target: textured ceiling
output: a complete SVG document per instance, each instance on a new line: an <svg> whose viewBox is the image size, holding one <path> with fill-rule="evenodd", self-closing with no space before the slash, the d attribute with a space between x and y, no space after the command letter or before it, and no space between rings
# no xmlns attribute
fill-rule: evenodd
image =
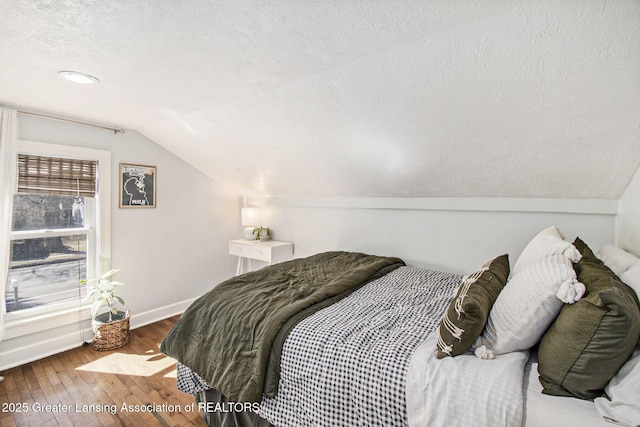
<svg viewBox="0 0 640 427"><path fill-rule="evenodd" d="M409 0L243 1L193 0L172 1L0 0L3 19L0 23L0 102L136 129L219 182L247 195L320 196L619 198L640 164L640 2L633 0L497 0L491 1ZM102 82L92 87L73 85L56 77L56 71L72 69L97 76Z"/></svg>

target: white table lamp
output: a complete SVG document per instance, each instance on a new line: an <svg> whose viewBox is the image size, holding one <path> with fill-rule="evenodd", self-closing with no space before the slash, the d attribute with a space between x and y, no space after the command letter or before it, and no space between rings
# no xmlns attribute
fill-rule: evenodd
<svg viewBox="0 0 640 427"><path fill-rule="evenodd" d="M254 240L253 231L254 227L259 226L260 222L260 213L259 208L241 208L241 222L242 226L246 227L244 233L245 239L250 240Z"/></svg>

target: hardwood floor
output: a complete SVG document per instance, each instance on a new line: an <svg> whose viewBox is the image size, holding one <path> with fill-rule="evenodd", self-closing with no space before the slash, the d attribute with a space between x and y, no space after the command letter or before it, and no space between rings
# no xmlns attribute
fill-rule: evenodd
<svg viewBox="0 0 640 427"><path fill-rule="evenodd" d="M0 426L163 426L204 426L193 396L180 392L176 386L175 361L159 352L159 343L177 320L178 316L132 330L131 342L118 350L99 352L94 350L88 345L11 369L0 373L5 379L0 384Z"/></svg>

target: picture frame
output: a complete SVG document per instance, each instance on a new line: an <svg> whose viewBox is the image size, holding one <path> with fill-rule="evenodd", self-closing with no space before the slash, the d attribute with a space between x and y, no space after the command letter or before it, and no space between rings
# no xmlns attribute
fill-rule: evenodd
<svg viewBox="0 0 640 427"><path fill-rule="evenodd" d="M157 168L154 166L126 163L119 163L119 182L120 186L119 195L119 208L156 208L156 193L157 187L156 183L157 177Z"/></svg>

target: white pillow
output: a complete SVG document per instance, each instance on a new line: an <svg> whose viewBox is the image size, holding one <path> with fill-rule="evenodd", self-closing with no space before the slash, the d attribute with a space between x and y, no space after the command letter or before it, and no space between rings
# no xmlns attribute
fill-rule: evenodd
<svg viewBox="0 0 640 427"><path fill-rule="evenodd" d="M594 400L595 405L600 414L606 418L630 425L637 425L640 421L640 347L638 347L633 355L610 381L605 389L606 395L610 398L599 397Z"/></svg>
<svg viewBox="0 0 640 427"><path fill-rule="evenodd" d="M613 245L605 245L597 251L596 256L604 262L606 266L610 268L623 282L635 290L636 294L640 297L640 259L633 254Z"/></svg>
<svg viewBox="0 0 640 427"><path fill-rule="evenodd" d="M602 397L594 399L595 406L603 417L609 418L621 423L638 424L640 417L640 377L640 343L632 356L622 367L606 386L605 391L609 399ZM635 290L636 294L640 297L640 258L614 245L605 245L597 251L596 255L626 284Z"/></svg>
<svg viewBox="0 0 640 427"><path fill-rule="evenodd" d="M636 265L625 272L619 277L622 281L633 289L634 289L639 299L640 297L640 265Z"/></svg>
<svg viewBox="0 0 640 427"><path fill-rule="evenodd" d="M529 242L520 255L515 263L511 272L512 276L516 275L530 264L543 256L555 254L564 254L570 257L573 262L577 262L581 256L575 249L572 243L564 241L562 235L556 226L552 226L540 232ZM577 252L577 259L575 255Z"/></svg>
<svg viewBox="0 0 640 427"><path fill-rule="evenodd" d="M570 259L564 255L557 253L540 257L510 279L499 295L490 312L485 331L473 347L485 346L496 355L527 349L538 343L544 333L560 312L563 303L556 295L561 288L572 287L581 289L580 296L584 293L584 286L578 281ZM573 257L578 253L577 249L572 246L574 252Z"/></svg>
<svg viewBox="0 0 640 427"><path fill-rule="evenodd" d="M613 245L608 244L603 246L596 252L596 256L604 262L615 274L619 276L635 265L640 263L640 259L634 255L620 248Z"/></svg>

